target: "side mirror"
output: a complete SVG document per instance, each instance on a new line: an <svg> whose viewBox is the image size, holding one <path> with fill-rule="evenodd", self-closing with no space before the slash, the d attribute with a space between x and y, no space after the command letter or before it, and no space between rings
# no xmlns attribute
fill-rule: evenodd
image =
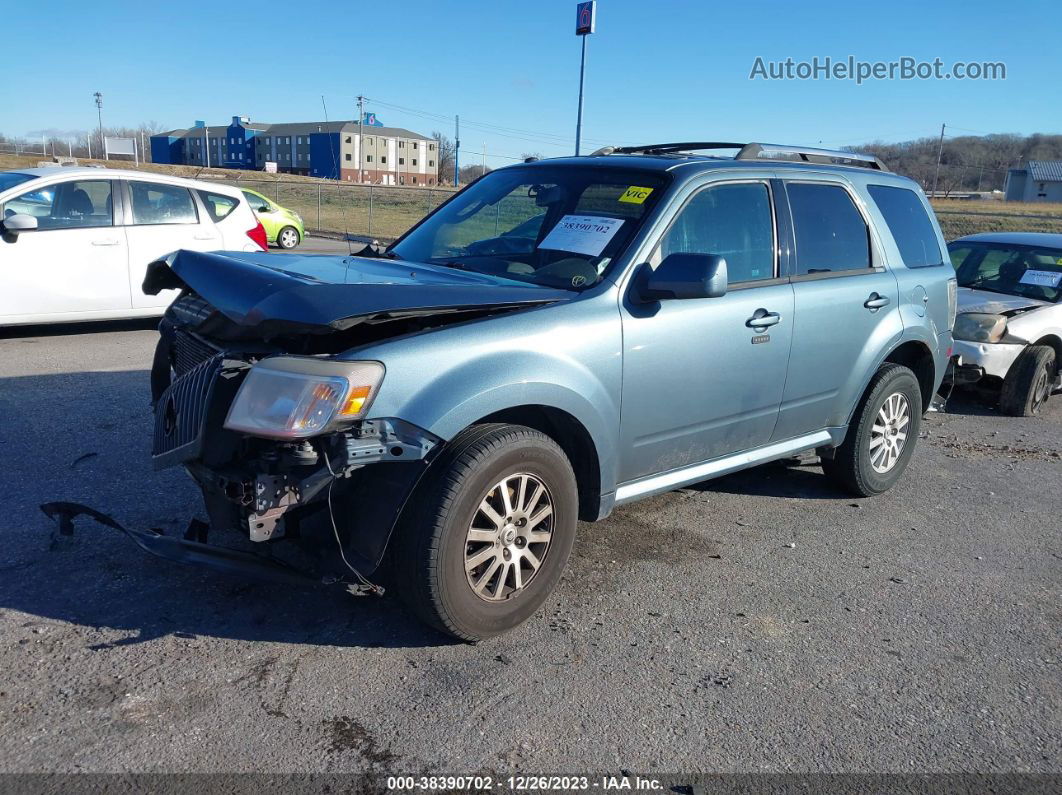
<svg viewBox="0 0 1062 795"><path fill-rule="evenodd" d="M17 237L20 232L31 231L38 229L38 221L36 217L26 214L18 213L7 217L2 222L2 228L4 233Z"/></svg>
<svg viewBox="0 0 1062 795"><path fill-rule="evenodd" d="M266 213L270 212L270 207L267 205L261 205L254 211L261 213Z"/></svg>
<svg viewBox="0 0 1062 795"><path fill-rule="evenodd" d="M644 300L653 301L673 299L715 298L725 295L728 284L726 259L718 255L689 253L674 253L667 256L656 269L648 273L638 291Z"/></svg>

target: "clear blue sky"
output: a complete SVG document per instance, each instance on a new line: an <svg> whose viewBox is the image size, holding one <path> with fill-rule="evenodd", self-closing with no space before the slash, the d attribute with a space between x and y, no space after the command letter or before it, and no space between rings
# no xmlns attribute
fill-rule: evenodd
<svg viewBox="0 0 1062 795"><path fill-rule="evenodd" d="M93 91L104 93L104 124L131 125L153 119L168 127L185 127L198 118L219 125L238 113L265 122L321 120L324 94L330 119L355 117L354 95L363 93L384 123L428 133L437 128L453 135L452 115L461 113L463 160L477 159L485 143L490 166L532 150L548 155L569 153L574 135L579 55L574 0L506 0L490 2L355 2L151 3L50 1L45 5L13 2L3 13L5 78L0 86L0 132L17 135L87 129L96 123ZM599 0L597 33L589 39L584 137L590 145L669 140L759 140L829 146L937 135L943 121L955 132L1062 132L1062 59L1054 40L1062 26L1062 4L1054 0L853 3L826 1L801 3ZM1006 62L1006 81L881 81L860 85L835 80L768 82L748 79L755 58L809 60L815 55L885 61L907 56L925 60ZM383 103L447 117L449 121L395 109ZM509 132L473 126L475 122L510 128Z"/></svg>

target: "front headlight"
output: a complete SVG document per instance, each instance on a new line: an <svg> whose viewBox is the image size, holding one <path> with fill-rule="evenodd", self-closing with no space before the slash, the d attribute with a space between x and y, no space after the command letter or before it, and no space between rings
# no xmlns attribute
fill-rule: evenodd
<svg viewBox="0 0 1062 795"><path fill-rule="evenodd" d="M953 337L959 340L987 343L995 343L1001 340L1006 331L1006 317L996 314L974 313L966 313L957 316L954 326Z"/></svg>
<svg viewBox="0 0 1062 795"><path fill-rule="evenodd" d="M363 418L367 413L383 379L385 366L378 362L348 362L284 356L277 356L262 360L253 366L240 387L224 424L226 428L257 436L284 439L306 438L322 434L346 423Z"/></svg>

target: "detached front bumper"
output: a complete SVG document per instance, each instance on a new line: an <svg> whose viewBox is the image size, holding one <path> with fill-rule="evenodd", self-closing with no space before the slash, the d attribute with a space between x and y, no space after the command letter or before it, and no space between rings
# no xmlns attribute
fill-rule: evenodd
<svg viewBox="0 0 1062 795"><path fill-rule="evenodd" d="M956 384L966 384L978 382L987 375L1001 379L1005 378L1012 365L1026 348L1025 344L999 343L984 343L959 340L955 340L953 349L956 365L953 380Z"/></svg>

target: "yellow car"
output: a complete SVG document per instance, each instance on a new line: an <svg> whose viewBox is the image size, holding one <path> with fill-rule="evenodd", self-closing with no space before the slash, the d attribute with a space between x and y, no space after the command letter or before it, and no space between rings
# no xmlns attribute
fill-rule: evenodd
<svg viewBox="0 0 1062 795"><path fill-rule="evenodd" d="M305 235L303 220L297 213L281 206L260 193L250 189L242 189L243 194L266 231L268 242L283 249L294 249L303 239Z"/></svg>

